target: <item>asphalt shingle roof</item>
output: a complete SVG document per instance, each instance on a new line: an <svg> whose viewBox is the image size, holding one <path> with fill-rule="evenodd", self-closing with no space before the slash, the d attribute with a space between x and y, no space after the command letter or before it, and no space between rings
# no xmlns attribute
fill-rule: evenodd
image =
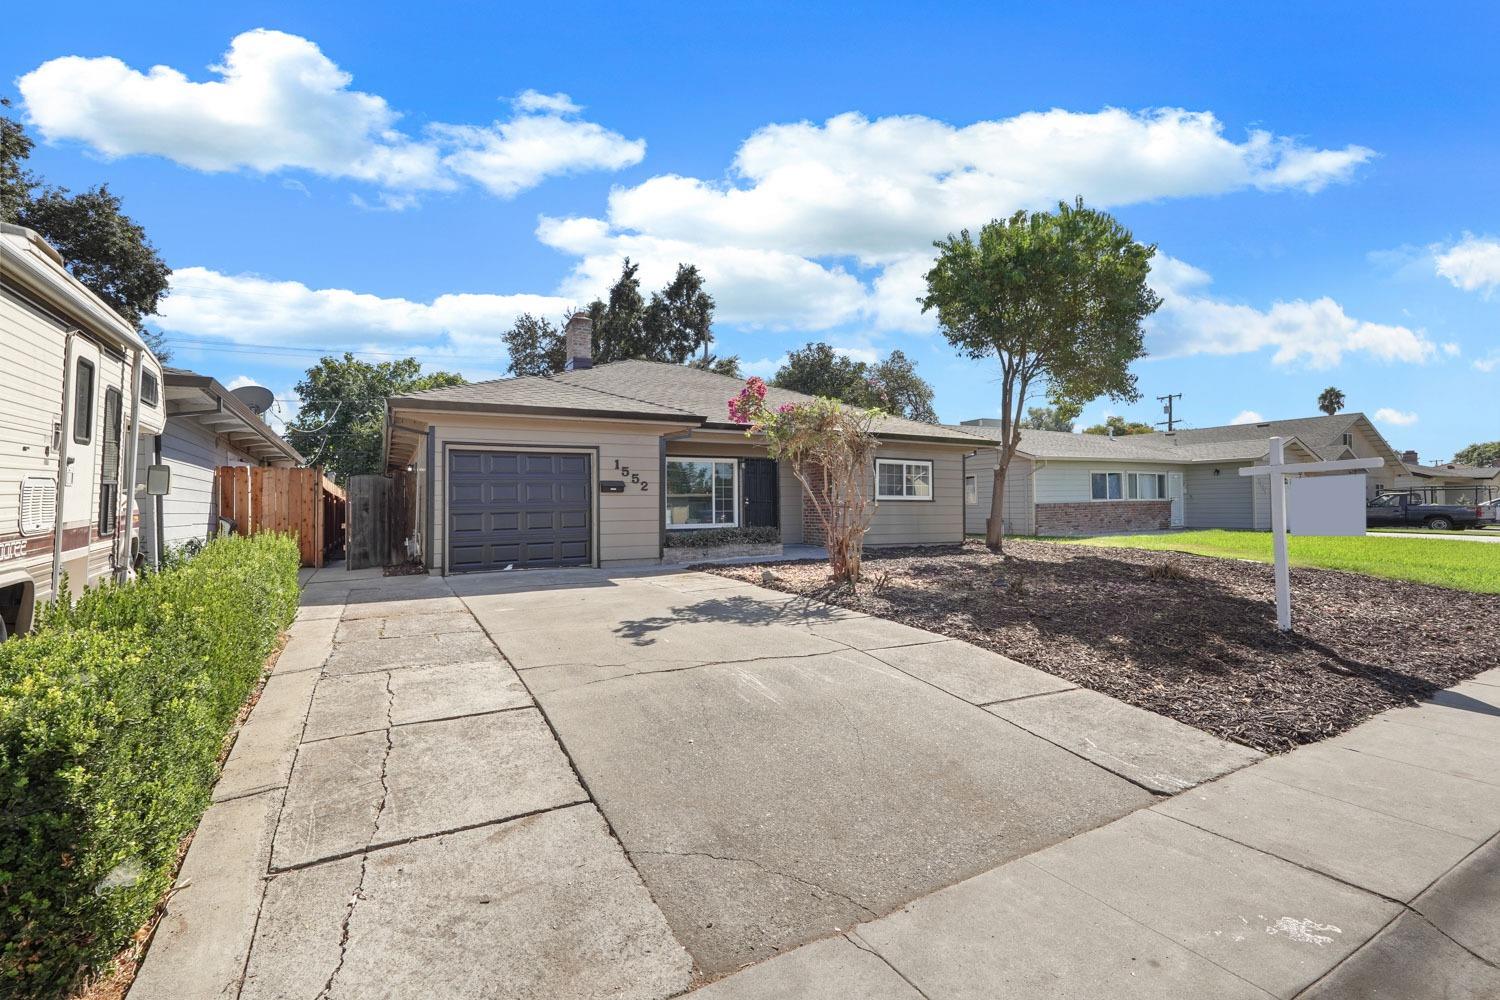
<svg viewBox="0 0 1500 1000"><path fill-rule="evenodd" d="M643 417L673 419L712 427L735 428L728 415L728 401L744 387L742 380L686 366L642 360L625 360L547 376L513 378L433 390L392 398L392 405L415 407L429 405L444 409L475 409L503 412L600 416L607 418ZM940 440L983 447L985 438L962 429L887 416L878 419L873 430L882 437ZM811 401L811 396L771 387L766 398L771 407Z"/></svg>
<svg viewBox="0 0 1500 1000"><path fill-rule="evenodd" d="M1267 455L1270 436L1294 438L1322 458L1334 458L1342 449L1342 436L1362 415L1357 413L1195 429L1114 436L1022 429L1019 451L1037 458L1202 462L1251 460ZM1001 428L988 425L962 425L963 429L998 443Z"/></svg>

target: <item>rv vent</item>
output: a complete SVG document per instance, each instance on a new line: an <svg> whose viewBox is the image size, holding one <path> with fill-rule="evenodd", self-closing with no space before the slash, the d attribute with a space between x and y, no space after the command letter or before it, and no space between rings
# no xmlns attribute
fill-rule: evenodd
<svg viewBox="0 0 1500 1000"><path fill-rule="evenodd" d="M21 484L20 519L20 533L27 536L45 533L51 528L55 517L56 497L56 481L50 478L40 477L24 477Z"/></svg>

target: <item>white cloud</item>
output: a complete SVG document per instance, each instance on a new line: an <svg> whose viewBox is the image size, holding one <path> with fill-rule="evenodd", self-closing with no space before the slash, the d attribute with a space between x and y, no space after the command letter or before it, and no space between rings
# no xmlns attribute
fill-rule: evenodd
<svg viewBox="0 0 1500 1000"><path fill-rule="evenodd" d="M1386 407L1375 410L1374 419L1380 423L1403 427L1415 424L1419 418L1415 412L1403 411Z"/></svg>
<svg viewBox="0 0 1500 1000"><path fill-rule="evenodd" d="M1434 262L1437 275L1445 278L1456 287L1466 291L1481 291L1487 295L1500 285L1500 239L1478 237L1467 233L1462 240L1448 248L1435 250Z"/></svg>
<svg viewBox="0 0 1500 1000"><path fill-rule="evenodd" d="M1462 352L1461 345L1455 342L1445 342L1440 345L1444 355L1448 357L1458 357Z"/></svg>
<svg viewBox="0 0 1500 1000"><path fill-rule="evenodd" d="M593 169L615 170L641 161L646 144L573 117L580 109L566 96L527 91L514 100L515 118L486 125L433 124L416 139L396 128L400 115L380 96L351 89L352 78L307 38L259 28L234 37L220 64L209 67L220 78L199 82L170 67L158 65L143 73L112 57L62 57L46 62L17 80L30 119L48 140L78 140L107 156L159 155L199 171L218 172L246 169L262 173L296 170L369 183L391 191L386 207L401 207L416 191L452 190L467 178L506 198L554 174Z"/></svg>
<svg viewBox="0 0 1500 1000"><path fill-rule="evenodd" d="M1264 422L1264 417L1255 410L1243 410L1230 421L1230 425L1238 425Z"/></svg>
<svg viewBox="0 0 1500 1000"><path fill-rule="evenodd" d="M449 347L494 350L519 314L527 312L555 318L574 303L571 299L543 295L463 293L441 295L428 303L333 288L313 289L297 281L277 281L253 275L226 275L200 266L176 269L156 323L165 330L179 334L224 338L243 343L336 344L427 340L446 337Z"/></svg>
<svg viewBox="0 0 1500 1000"><path fill-rule="evenodd" d="M1232 141L1214 114L1173 109L1130 111L1110 108L1088 114L1053 109L959 126L917 115L871 119L849 112L818 123L773 124L753 132L738 150L726 180L667 174L612 191L603 217L544 220L538 234L547 244L582 257L571 287L598 293L627 254L650 270L667 270L679 260L720 260L711 288L735 320L774 327L793 325L818 329L856 320L882 331L931 332L936 320L919 309L934 238L1026 208L1043 208L1081 193L1091 205L1109 207L1173 197L1213 195L1244 189L1313 191L1347 178L1374 154L1367 148L1319 149L1261 130ZM790 280L784 295L763 286L767 272Z"/></svg>
<svg viewBox="0 0 1500 1000"><path fill-rule="evenodd" d="M1476 359L1471 363L1474 369L1483 373L1490 373L1500 368L1500 351L1493 351L1482 358Z"/></svg>
<svg viewBox="0 0 1500 1000"><path fill-rule="evenodd" d="M1424 363L1436 355L1438 348L1423 332L1402 326L1372 323L1351 318L1338 303L1327 297L1311 300L1278 301L1265 310L1215 299L1205 292L1212 279L1206 272L1170 257L1160 256L1153 263L1151 284L1164 301L1160 310L1148 321L1148 348L1153 356L1179 356L1197 354L1226 355L1274 349L1272 361L1277 364L1305 363L1310 368L1326 368L1341 362L1345 354L1358 354L1386 362Z"/></svg>

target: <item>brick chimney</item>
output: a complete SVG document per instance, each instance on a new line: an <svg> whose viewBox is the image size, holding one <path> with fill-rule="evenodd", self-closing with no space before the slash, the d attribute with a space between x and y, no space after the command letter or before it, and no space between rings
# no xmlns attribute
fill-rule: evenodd
<svg viewBox="0 0 1500 1000"><path fill-rule="evenodd" d="M1404 464L1413 465L1419 464L1418 453L1414 450L1406 450L1401 455L1401 460Z"/></svg>
<svg viewBox="0 0 1500 1000"><path fill-rule="evenodd" d="M592 319L587 312L576 312L567 322L564 331L567 360L565 364L565 370L579 370L592 368Z"/></svg>

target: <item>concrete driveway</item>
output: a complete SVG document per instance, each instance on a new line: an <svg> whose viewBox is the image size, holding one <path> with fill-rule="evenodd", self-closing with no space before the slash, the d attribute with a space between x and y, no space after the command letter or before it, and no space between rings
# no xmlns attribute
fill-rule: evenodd
<svg viewBox="0 0 1500 1000"><path fill-rule="evenodd" d="M288 647L237 743L131 997L663 997L899 909L906 903L1072 837L1253 761L1260 756L958 641L700 572L629 574L573 570L450 578L313 577Z"/></svg>

